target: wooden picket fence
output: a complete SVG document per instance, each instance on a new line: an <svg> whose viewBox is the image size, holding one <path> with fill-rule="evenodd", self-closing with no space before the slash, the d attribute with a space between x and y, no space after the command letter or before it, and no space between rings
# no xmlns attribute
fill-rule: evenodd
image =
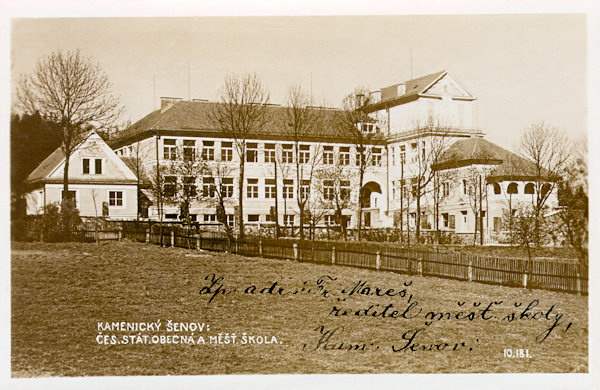
<svg viewBox="0 0 600 390"><path fill-rule="evenodd" d="M588 268L580 266L576 261L551 259L533 259L530 265L528 259L480 256L457 253L443 253L422 251L399 248L383 248L379 251L365 249L337 248L326 242L295 241L284 239L256 239L239 242L234 239L228 239L220 232L205 232L187 236L172 232L163 234L162 245L199 250L222 251L248 256L348 266L403 273L411 275L429 276L516 287L527 287L588 295ZM148 231L144 234L134 231L122 231L123 237L143 242L160 243L160 234L152 234Z"/></svg>

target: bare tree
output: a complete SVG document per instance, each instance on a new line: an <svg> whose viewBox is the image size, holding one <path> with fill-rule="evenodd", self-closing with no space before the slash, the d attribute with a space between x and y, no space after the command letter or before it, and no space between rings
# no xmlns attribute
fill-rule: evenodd
<svg viewBox="0 0 600 390"><path fill-rule="evenodd" d="M514 211L510 216L505 212L504 219L511 218L512 228L509 234L509 241L526 249L528 259L526 273L529 279L531 279L533 259L532 260L531 246L536 245L539 239L540 233L537 225L535 211L532 205L520 203L515 206ZM528 288L531 289L531 283L527 283Z"/></svg>
<svg viewBox="0 0 600 390"><path fill-rule="evenodd" d="M537 236L536 245L540 245L540 239L543 211L548 199L555 189L564 173L569 157L570 147L570 143L565 135L558 129L541 122L533 125L523 133L519 147L520 154L534 164L534 170L535 192L532 198L532 205L535 217L535 231Z"/></svg>
<svg viewBox="0 0 600 390"><path fill-rule="evenodd" d="M313 103L309 95L304 92L300 85L293 85L288 92L287 105L283 119L282 127L293 142L294 159L296 178L296 198L299 211L299 230L300 240L304 239L305 210L310 197L310 189L315 168L320 161L320 145L313 146L312 151L310 145L306 144L301 145L301 142L307 139L310 135L314 134L322 122L318 110L312 107ZM308 195L306 192L306 186L309 190Z"/></svg>
<svg viewBox="0 0 600 390"><path fill-rule="evenodd" d="M349 210L354 204L352 193L353 184L352 180L354 176L350 170L339 164L337 164L327 169L319 170L317 178L318 179L317 188L319 192L321 203L320 209L325 210L333 214L335 222L339 227L344 239L347 240L347 230L348 218L343 212Z"/></svg>
<svg viewBox="0 0 600 390"><path fill-rule="evenodd" d="M374 146L384 145L384 137L381 131L384 126L381 119L366 113L365 108L372 103L372 99L367 88L362 87L358 87L350 94L345 97L342 103L342 110L338 113L335 125L339 136L346 140L353 145L356 153L356 168L358 172L359 199L358 204L358 219L357 223L358 233L358 239L361 240L362 224L362 211L364 203L363 185L365 173L371 165L372 154Z"/></svg>
<svg viewBox="0 0 600 390"><path fill-rule="evenodd" d="M227 235L229 241L232 235L232 229L227 219L226 208L232 200L233 194L233 179L232 174L233 170L231 166L219 158L216 162L208 165L207 170L208 179L212 181L212 188L210 183L206 183L203 189L203 198L211 201L215 208L217 219L223 226Z"/></svg>
<svg viewBox="0 0 600 390"><path fill-rule="evenodd" d="M494 166L471 166L465 170L464 181L464 185L466 185L466 194L468 198L471 209L475 217L473 243L476 244L478 230L480 234L480 244L483 245L484 232L483 225L483 212L487 212L487 179ZM484 211L484 204L486 205Z"/></svg>
<svg viewBox="0 0 600 390"><path fill-rule="evenodd" d="M108 77L102 70L99 64L94 64L90 58L83 56L78 50L74 52L56 52L43 59L39 60L31 74L22 78L17 89L17 95L23 110L28 113L38 112L43 118L58 125L49 127L60 141L65 160L63 183L63 202L69 195L69 179L68 174L70 158L74 150L81 141L90 128L102 129L106 131L114 126L120 114L119 101L110 94L111 87Z"/></svg>
<svg viewBox="0 0 600 390"><path fill-rule="evenodd" d="M244 184L247 140L260 131L267 121L267 104L269 100L269 94L255 74L246 74L241 76L228 76L225 81L219 97L219 102L213 105L209 116L214 125L228 137L233 140L239 159L238 186L238 217L239 239L243 239L244 234L243 213Z"/></svg>

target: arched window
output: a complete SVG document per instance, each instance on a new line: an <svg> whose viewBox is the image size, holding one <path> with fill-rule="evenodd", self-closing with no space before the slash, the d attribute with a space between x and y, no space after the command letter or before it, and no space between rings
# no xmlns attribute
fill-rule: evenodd
<svg viewBox="0 0 600 390"><path fill-rule="evenodd" d="M517 183L511 182L508 187L507 189L507 193L510 194L518 194L518 187Z"/></svg>
<svg viewBox="0 0 600 390"><path fill-rule="evenodd" d="M524 189L524 193L527 194L534 194L534 184L532 183L527 183Z"/></svg>
<svg viewBox="0 0 600 390"><path fill-rule="evenodd" d="M542 196L546 196L547 194L551 189L551 185L549 183L545 183L542 187L541 190Z"/></svg>
<svg viewBox="0 0 600 390"><path fill-rule="evenodd" d="M495 183L493 184L494 194L501 194L501 188L499 184L497 183Z"/></svg>

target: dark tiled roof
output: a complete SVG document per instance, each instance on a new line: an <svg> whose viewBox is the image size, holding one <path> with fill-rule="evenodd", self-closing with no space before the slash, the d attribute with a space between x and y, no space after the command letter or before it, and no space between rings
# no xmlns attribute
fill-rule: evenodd
<svg viewBox="0 0 600 390"><path fill-rule="evenodd" d="M383 100L377 103L370 105L366 108L366 112L371 112L414 100L416 100L421 93L432 83L447 73L448 72L444 70L417 78L409 80L405 82L406 86L405 93L402 95L391 99Z"/></svg>
<svg viewBox="0 0 600 390"><path fill-rule="evenodd" d="M136 157L120 157L120 158L134 174L134 175L138 176L138 167L139 169L139 177L140 184L145 185L150 185L151 181L148 174L144 168L141 163L136 167Z"/></svg>
<svg viewBox="0 0 600 390"><path fill-rule="evenodd" d="M158 110L149 114L135 123L118 135L111 143L112 148L118 148L131 142L151 136L155 132L170 135L217 137L227 137L220 129L216 128L210 119L210 110L218 103L201 101L178 101L172 106L162 112ZM267 108L267 119L265 125L251 138L262 139L285 139L289 136L284 130L287 107L270 105ZM320 108L313 108L321 117L323 124L305 136L306 140L324 140L341 142L345 139L336 132L335 127L331 125L335 115L340 110Z"/></svg>
<svg viewBox="0 0 600 390"><path fill-rule="evenodd" d="M537 176L537 171L534 163L482 138L468 138L470 139L460 140L451 145L439 161L434 167L434 169L446 169L462 167L474 164L496 165L495 166L488 177L488 181L501 180L526 180Z"/></svg>
<svg viewBox="0 0 600 390"><path fill-rule="evenodd" d="M62 162L65 156L61 147L59 147L53 152L36 167L29 175L26 179L25 183L29 184L37 182L44 179L51 174L54 169Z"/></svg>

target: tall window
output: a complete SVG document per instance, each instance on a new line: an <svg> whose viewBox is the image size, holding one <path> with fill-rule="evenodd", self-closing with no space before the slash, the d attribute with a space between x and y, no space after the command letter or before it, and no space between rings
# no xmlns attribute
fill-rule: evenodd
<svg viewBox="0 0 600 390"><path fill-rule="evenodd" d="M82 161L82 173L85 174L95 174L97 175L102 174L102 159L100 158L83 158Z"/></svg>
<svg viewBox="0 0 600 390"><path fill-rule="evenodd" d="M324 221L325 225L327 225L331 226L336 225L335 216L330 214L324 216Z"/></svg>
<svg viewBox="0 0 600 390"><path fill-rule="evenodd" d="M265 179L265 198L272 199L274 199L276 190L275 187L275 179Z"/></svg>
<svg viewBox="0 0 600 390"><path fill-rule="evenodd" d="M275 161L275 156L276 148L274 143L266 143L265 146L264 163L274 163Z"/></svg>
<svg viewBox="0 0 600 390"><path fill-rule="evenodd" d="M293 145L291 144L283 144L282 147L282 162L285 163L293 163Z"/></svg>
<svg viewBox="0 0 600 390"><path fill-rule="evenodd" d="M508 185L507 192L509 194L518 194L518 187L517 183L512 182Z"/></svg>
<svg viewBox="0 0 600 390"><path fill-rule="evenodd" d="M233 149L232 142L227 142L223 141L221 144L221 160L224 161L232 161L233 153Z"/></svg>
<svg viewBox="0 0 600 390"><path fill-rule="evenodd" d="M340 197L345 200L350 198L350 190L351 192L350 185L350 181L344 180L342 181L340 181Z"/></svg>
<svg viewBox="0 0 600 390"><path fill-rule="evenodd" d="M391 147L390 149L391 161L391 165L394 166L396 165L396 151L395 147Z"/></svg>
<svg viewBox="0 0 600 390"><path fill-rule="evenodd" d="M443 182L442 185L442 196L448 196L450 191L450 182Z"/></svg>
<svg viewBox="0 0 600 390"><path fill-rule="evenodd" d="M323 149L323 162L324 164L333 165L334 163L334 155L333 146L324 146Z"/></svg>
<svg viewBox="0 0 600 390"><path fill-rule="evenodd" d="M216 188L215 185L215 179L212 177L204 177L203 180L202 192L204 197L208 197L210 198L215 197Z"/></svg>
<svg viewBox="0 0 600 390"><path fill-rule="evenodd" d="M323 190L325 200L334 200L335 196L335 192L334 181L332 180L324 180L323 182L323 186L324 192Z"/></svg>
<svg viewBox="0 0 600 390"><path fill-rule="evenodd" d="M468 191L468 186L467 181L468 180L464 179L462 181L462 189L463 195L467 195Z"/></svg>
<svg viewBox="0 0 600 390"><path fill-rule="evenodd" d="M166 160L176 160L177 158L176 141L175 139L164 139L163 142L164 147L162 148L164 149L163 158Z"/></svg>
<svg viewBox="0 0 600 390"><path fill-rule="evenodd" d="M402 145L398 148L400 148L400 160L402 164L406 163L406 152L405 147L406 146Z"/></svg>
<svg viewBox="0 0 600 390"><path fill-rule="evenodd" d="M287 179L283 180L283 198L290 199L294 198L293 184L293 180L291 179Z"/></svg>
<svg viewBox="0 0 600 390"><path fill-rule="evenodd" d="M217 218L216 214L205 214L203 217L204 222L217 222Z"/></svg>
<svg viewBox="0 0 600 390"><path fill-rule="evenodd" d="M348 147L340 147L339 156L339 161L340 165L349 165L350 163L350 148Z"/></svg>
<svg viewBox="0 0 600 390"><path fill-rule="evenodd" d="M214 161L215 157L214 155L215 151L214 147L216 142L212 141L203 141L202 155L202 159L205 161Z"/></svg>
<svg viewBox="0 0 600 390"><path fill-rule="evenodd" d="M256 143L247 143L246 152L246 161L249 162L257 162L258 160L258 144Z"/></svg>
<svg viewBox="0 0 600 390"><path fill-rule="evenodd" d="M299 163L302 164L308 164L310 159L310 145L300 145L299 148Z"/></svg>
<svg viewBox="0 0 600 390"><path fill-rule="evenodd" d="M308 199L310 196L310 181L308 180L302 180L301 182L300 195L302 199Z"/></svg>
<svg viewBox="0 0 600 390"><path fill-rule="evenodd" d="M284 225L288 226L292 226L294 225L294 221L295 217L296 216L287 214L282 217L284 217L283 219Z"/></svg>
<svg viewBox="0 0 600 390"><path fill-rule="evenodd" d="M176 191L177 177L172 175L164 176L163 193L166 197L171 197L175 195Z"/></svg>
<svg viewBox="0 0 600 390"><path fill-rule="evenodd" d="M372 151L372 156L371 165L374 166L381 166L382 154L382 149L380 148L373 148Z"/></svg>
<svg viewBox="0 0 600 390"><path fill-rule="evenodd" d="M184 176L183 179L183 186L185 196L194 197L197 195L196 178L193 176Z"/></svg>
<svg viewBox="0 0 600 390"><path fill-rule="evenodd" d="M233 197L234 190L233 179L234 178L222 178L222 197L225 198L229 198Z"/></svg>
<svg viewBox="0 0 600 390"><path fill-rule="evenodd" d="M183 155L184 161L194 161L195 159L195 140L184 140L183 143Z"/></svg>
<svg viewBox="0 0 600 390"><path fill-rule="evenodd" d="M497 194L501 194L501 188L499 184L497 183L493 183L493 186L494 194L499 195Z"/></svg>
<svg viewBox="0 0 600 390"><path fill-rule="evenodd" d="M123 191L109 191L109 206L116 207L122 207L124 203L123 201L124 197L123 195Z"/></svg>
<svg viewBox="0 0 600 390"><path fill-rule="evenodd" d="M532 183L527 183L525 186L524 190L524 194L534 194L535 190L534 189L534 184Z"/></svg>
<svg viewBox="0 0 600 390"><path fill-rule="evenodd" d="M259 179L253 179L249 178L248 180L247 178L247 198L258 198L259 191L258 180Z"/></svg>

